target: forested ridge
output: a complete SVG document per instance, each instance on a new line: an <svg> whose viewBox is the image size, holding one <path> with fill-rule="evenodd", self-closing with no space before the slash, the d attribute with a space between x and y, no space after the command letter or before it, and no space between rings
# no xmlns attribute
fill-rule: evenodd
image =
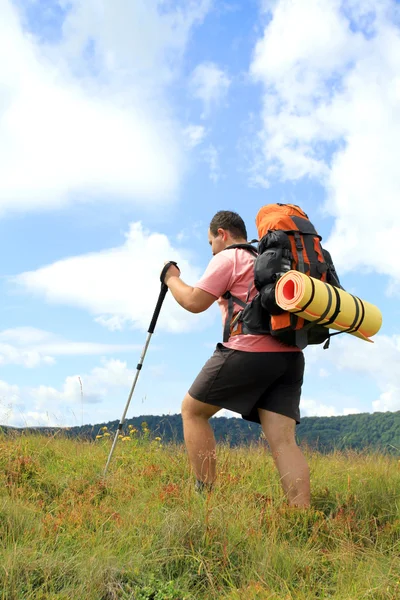
<svg viewBox="0 0 400 600"><path fill-rule="evenodd" d="M400 455L400 411L380 413L364 413L344 416L326 417L304 417L296 431L298 441L323 452L348 449L365 450L363 449L379 450L396 455ZM172 442L183 443L182 419L180 414L173 415L144 415L127 419L123 429L127 431L130 425L137 430L137 436L143 435L143 423L148 424L144 428L150 437L160 437L164 443ZM232 446L244 445L256 442L262 437L261 426L238 418L215 417L211 421L216 439L227 443ZM62 430L63 435L88 439L94 439L103 432L105 427L112 436L117 429L119 420L66 428L33 428L17 429L4 426L0 428L5 433L12 431L33 431L50 434Z"/></svg>

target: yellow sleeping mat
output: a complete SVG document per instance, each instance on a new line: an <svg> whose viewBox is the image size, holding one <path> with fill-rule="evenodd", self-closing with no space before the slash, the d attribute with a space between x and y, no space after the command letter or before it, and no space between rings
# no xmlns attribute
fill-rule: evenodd
<svg viewBox="0 0 400 600"><path fill-rule="evenodd" d="M311 322L319 319L323 316L331 301L331 305L323 320L319 321L322 325L326 324L335 312L340 302L340 311L334 321L327 327L340 331L347 332L365 341L372 342L369 338L375 335L380 330L382 323L382 314L377 307L339 288L335 287L297 271L289 271L278 280L275 291L275 298L278 305L283 309Z"/></svg>

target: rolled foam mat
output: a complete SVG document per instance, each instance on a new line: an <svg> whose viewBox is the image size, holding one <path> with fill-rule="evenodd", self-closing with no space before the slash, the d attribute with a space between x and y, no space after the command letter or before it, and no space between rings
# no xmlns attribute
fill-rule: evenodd
<svg viewBox="0 0 400 600"><path fill-rule="evenodd" d="M281 308L311 322L319 319L324 315L320 323L324 326L334 314L340 302L340 310L335 319L328 327L340 331L351 330L347 332L366 341L373 342L369 338L376 334L380 329L382 324L382 314L377 307L339 288L330 285L297 271L289 271L278 280L275 291L276 302Z"/></svg>

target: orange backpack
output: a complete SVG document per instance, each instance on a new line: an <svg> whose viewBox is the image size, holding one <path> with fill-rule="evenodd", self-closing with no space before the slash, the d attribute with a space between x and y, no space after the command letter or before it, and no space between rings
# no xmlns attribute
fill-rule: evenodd
<svg viewBox="0 0 400 600"><path fill-rule="evenodd" d="M329 324L336 319L337 313L324 325L319 324L326 316L312 323L304 321L295 314L282 310L275 302L275 288L277 279L289 270L296 270L337 287L341 287L329 252L322 248L321 243L322 238L317 232L304 211L298 206L291 204L270 204L261 208L256 217L256 223L259 237L258 252L254 267L254 282L259 294L249 303L243 303L228 292L224 295L228 300L229 326L225 327L224 342L232 335L243 334L270 334L289 345L297 346L302 349L311 344L319 344L329 340ZM254 253L255 249L250 245L237 245L229 247L242 247ZM235 313L234 308L236 302L242 309Z"/></svg>

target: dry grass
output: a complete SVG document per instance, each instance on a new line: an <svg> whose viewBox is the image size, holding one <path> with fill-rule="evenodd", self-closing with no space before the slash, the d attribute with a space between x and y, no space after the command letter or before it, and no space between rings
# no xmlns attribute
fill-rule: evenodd
<svg viewBox="0 0 400 600"><path fill-rule="evenodd" d="M313 452L309 455L312 477L312 509L300 512L288 509L282 497L280 485L270 455L263 445L239 449L219 448L219 479L215 491L203 497L195 492L184 449L173 445L162 446L159 441L139 440L133 435L119 442L106 482L101 479L112 439L103 437L92 443L55 437L32 436L0 437L0 600L128 600L190 600L194 599L249 600L329 599L342 600L393 600L400 597L400 463L396 458L366 453L333 454L327 457Z"/></svg>

